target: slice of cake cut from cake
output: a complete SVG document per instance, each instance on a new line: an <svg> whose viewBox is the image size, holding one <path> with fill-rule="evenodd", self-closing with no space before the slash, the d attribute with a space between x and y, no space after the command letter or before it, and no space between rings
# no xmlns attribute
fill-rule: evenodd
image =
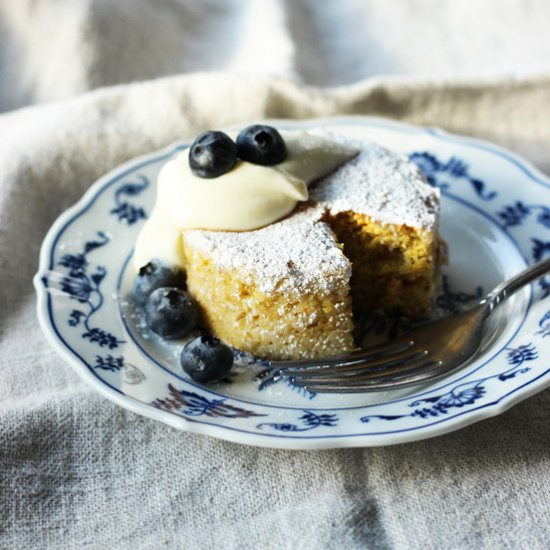
<svg viewBox="0 0 550 550"><path fill-rule="evenodd" d="M293 215L258 230L245 232L223 232L192 230L183 232L183 240L188 288L200 305L208 328L221 339L235 347L262 357L276 358L319 357L353 349L353 321L350 291L351 263L343 253L329 225L323 221L324 210L312 205L302 205Z"/></svg>

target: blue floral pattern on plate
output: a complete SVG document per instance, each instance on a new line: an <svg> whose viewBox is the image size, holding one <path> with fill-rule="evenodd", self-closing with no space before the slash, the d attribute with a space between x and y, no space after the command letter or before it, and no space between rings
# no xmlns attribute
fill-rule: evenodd
<svg viewBox="0 0 550 550"><path fill-rule="evenodd" d="M415 407L414 411L406 415L368 415L361 418L361 422L368 422L375 418L392 421L406 417L418 417L424 419L448 414L451 408L461 408L467 405L472 405L487 394L486 384L489 380L497 379L503 383L519 374L528 373L529 368L519 368L524 361L532 361L539 357L532 343L515 349L509 349L507 360L513 367L503 372L488 377L470 381L459 384L443 394L417 400L411 402L408 407ZM426 404L430 406L421 406Z"/></svg>
<svg viewBox="0 0 550 550"><path fill-rule="evenodd" d="M319 414L305 409L298 420L301 424L289 423L268 423L264 422L257 425L258 429L270 428L276 430L284 432L300 432L312 430L322 426L329 427L333 427L338 425L339 417L335 414Z"/></svg>
<svg viewBox="0 0 550 550"><path fill-rule="evenodd" d="M469 171L470 167L464 159L452 155L448 160L443 161L434 154L426 151L419 152L415 151L409 155L410 160L414 162L422 171L430 183L444 191L449 189L453 185L449 182L466 181L472 188L480 199L484 201L489 201L493 199L497 196L497 191L487 191L485 182L479 179L472 177Z"/></svg>
<svg viewBox="0 0 550 550"><path fill-rule="evenodd" d="M116 348L125 341L98 327L91 327L92 317L104 306L104 297L100 285L107 273L106 267L96 265L91 274L87 271L91 267L88 256L92 251L107 244L110 239L101 231L97 231L97 240L85 242L82 251L75 254L64 254L58 262L59 268L68 268L68 274L62 277L60 283L62 291L71 299L79 302L79 306L71 311L68 320L68 324L73 327L84 327L81 337L97 344L101 347Z"/></svg>
<svg viewBox="0 0 550 550"><path fill-rule="evenodd" d="M122 314L131 273L130 257L135 238L153 202L155 179L162 164L184 146L177 145L134 161L97 182L83 198L54 224L43 244L36 282L39 318L48 337L69 362L95 388L124 407L182 429L204 433L248 444L292 448L383 445L437 436L499 412L550 384L550 370L543 359L550 352L550 281L545 279L495 312L491 336L479 356L458 373L438 382L399 393L347 396L315 396L284 383L261 362L236 352L241 365L232 382L203 387L187 379L174 361L168 360L155 340L135 334L140 330ZM414 128L387 121L359 117L310 122L279 121L279 126L297 130L320 125L342 134L376 141L409 156L426 174L430 182L442 190L442 232L449 242L451 263L446 270L438 307L448 313L465 306L499 281L550 253L549 218L550 182L521 159L492 145L428 129ZM363 328L377 334L403 330L402 320L368 319Z"/></svg>
<svg viewBox="0 0 550 550"><path fill-rule="evenodd" d="M138 182L127 182L122 185L116 190L114 198L116 206L110 210L110 214L116 215L120 221L125 221L129 226L147 217L144 208L133 204L129 201L124 199L124 197L130 197L140 195L149 185L149 179L142 174L137 176Z"/></svg>
<svg viewBox="0 0 550 550"><path fill-rule="evenodd" d="M171 412L175 411L182 416L187 418L205 415L209 417L238 418L246 418L250 417L265 416L259 413L229 404L226 399L211 399L195 392L184 390L177 390L172 384L168 384L168 389L169 395L163 398L156 399L151 403L154 407Z"/></svg>

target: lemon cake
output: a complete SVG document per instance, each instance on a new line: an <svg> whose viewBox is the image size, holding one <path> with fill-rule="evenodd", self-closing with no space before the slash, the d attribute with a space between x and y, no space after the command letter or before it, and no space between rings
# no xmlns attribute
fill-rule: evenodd
<svg viewBox="0 0 550 550"><path fill-rule="evenodd" d="M319 132L322 136L321 158L328 150L339 151L332 161L305 177L295 178L310 184L306 191L293 181L293 199L282 218L255 229L224 230L219 228L195 229L198 225L171 222L169 229L165 219L174 219L180 204L175 198L173 189L162 191L160 176L157 205L148 229L143 231L136 249L136 266L142 265L151 257L164 257L167 262L178 263L185 269L188 289L199 305L205 325L215 335L230 345L258 356L276 359L317 357L349 351L354 348L354 316L366 311L420 317L431 308L438 281L439 253L439 190L429 185L417 166L404 157L372 143L348 140ZM309 137L284 135L288 143L308 142ZM253 179L261 181L271 168L259 167ZM163 191L169 196L161 216L159 210ZM291 146L291 160L304 152ZM234 203L240 209L243 204L243 198ZM282 173L291 181L291 170ZM310 154L315 139L306 147ZM308 161L308 170L317 163Z"/></svg>

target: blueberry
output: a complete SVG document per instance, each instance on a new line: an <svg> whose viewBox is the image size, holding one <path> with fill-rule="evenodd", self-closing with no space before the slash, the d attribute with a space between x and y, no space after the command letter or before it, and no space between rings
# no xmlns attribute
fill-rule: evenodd
<svg viewBox="0 0 550 550"><path fill-rule="evenodd" d="M284 161L287 155L287 149L284 140L278 131L273 127L266 125L252 125L242 130L239 134L236 141L237 147L237 155L243 160L256 164L267 166L274 165Z"/></svg>
<svg viewBox="0 0 550 550"><path fill-rule="evenodd" d="M176 287L185 289L185 277L182 271L170 269L159 260L155 259L140 268L134 282L133 295L135 301L138 305L143 306L152 292L158 288L165 287Z"/></svg>
<svg viewBox="0 0 550 550"><path fill-rule="evenodd" d="M228 135L219 131L208 131L199 135L190 147L189 156L189 163L192 173L201 178L215 178L229 171L237 163L237 149L236 145Z"/></svg>
<svg viewBox="0 0 550 550"><path fill-rule="evenodd" d="M167 339L183 337L197 326L199 319L199 312L197 304L193 298L185 291L174 287L163 287L155 290L151 293L146 303L145 310L145 317L147 326L154 332Z"/></svg>
<svg viewBox="0 0 550 550"><path fill-rule="evenodd" d="M194 380L201 383L215 382L223 378L229 373L233 363L233 354L230 348L224 344L217 338L208 334L196 338L189 342L182 350L180 359L183 370Z"/></svg>

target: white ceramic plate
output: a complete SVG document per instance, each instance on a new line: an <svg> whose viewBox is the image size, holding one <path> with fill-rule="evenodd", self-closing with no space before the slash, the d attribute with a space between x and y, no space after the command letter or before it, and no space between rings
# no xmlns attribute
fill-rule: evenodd
<svg viewBox="0 0 550 550"><path fill-rule="evenodd" d="M77 204L64 213L51 228L42 246L39 271L35 278L40 322L48 338L74 368L99 392L126 408L178 428L252 445L298 449L395 444L437 436L500 413L550 384L550 278L546 278L511 299L494 313L480 354L461 371L438 382L405 391L352 395L311 395L272 377L261 363L251 365L230 382L204 387L187 379L178 366L178 344L167 345L140 329L139 319L125 301L133 276L128 266L136 236L153 203L156 177L162 164L185 145L181 143L126 163L94 184ZM442 188L442 234L449 244L450 256L440 306L448 310L465 305L503 280L550 253L550 181L521 158L493 145L435 130L416 128L379 119L354 117L299 122L277 121L276 126L295 130L323 126L349 136L372 140L408 156L421 166L432 183Z"/></svg>

